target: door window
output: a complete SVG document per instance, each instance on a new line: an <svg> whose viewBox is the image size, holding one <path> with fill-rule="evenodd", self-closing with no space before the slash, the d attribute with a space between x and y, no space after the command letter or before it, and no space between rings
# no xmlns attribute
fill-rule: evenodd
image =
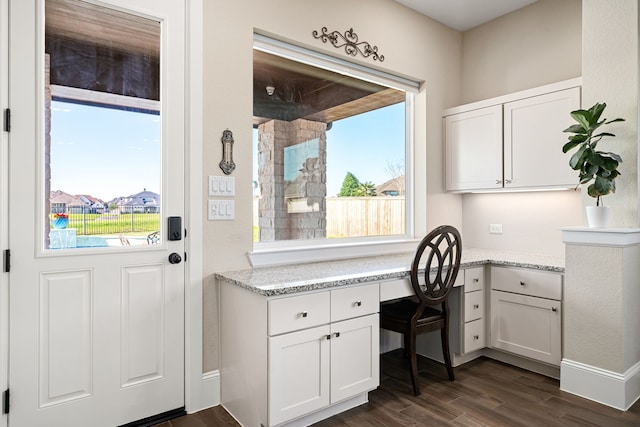
<svg viewBox="0 0 640 427"><path fill-rule="evenodd" d="M118 248L155 245L161 241L161 161L160 60L160 25L157 21L77 0L47 0L45 4L45 80L43 170L44 228L43 247L51 250L105 247Z"/></svg>

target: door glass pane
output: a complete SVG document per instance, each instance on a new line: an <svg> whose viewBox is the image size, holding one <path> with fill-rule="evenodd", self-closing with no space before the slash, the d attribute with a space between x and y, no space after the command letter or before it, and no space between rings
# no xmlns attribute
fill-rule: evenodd
<svg viewBox="0 0 640 427"><path fill-rule="evenodd" d="M77 0L45 0L45 101L44 192L45 208L44 247L48 249L147 246L160 243L161 193L161 124L159 84L160 68L160 22Z"/></svg>

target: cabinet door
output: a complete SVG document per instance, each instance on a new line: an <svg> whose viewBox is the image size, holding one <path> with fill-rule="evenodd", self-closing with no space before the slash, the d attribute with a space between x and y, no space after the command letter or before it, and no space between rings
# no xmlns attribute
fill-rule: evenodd
<svg viewBox="0 0 640 427"><path fill-rule="evenodd" d="M561 303L558 301L492 290L491 295L491 345L497 348L559 366L561 359Z"/></svg>
<svg viewBox="0 0 640 427"><path fill-rule="evenodd" d="M331 324L331 404L376 388L379 384L379 314L370 315Z"/></svg>
<svg viewBox="0 0 640 427"><path fill-rule="evenodd" d="M580 88L577 87L504 104L504 171L505 187L517 188L532 187L575 186L578 182L578 173L570 168L569 161L572 153L564 154L561 147L568 141L567 134L562 131L572 123L570 112L580 108Z"/></svg>
<svg viewBox="0 0 640 427"><path fill-rule="evenodd" d="M445 172L446 176L445 185L447 191L454 191L480 189L502 188L503 173L502 168L502 105L497 105L457 114L445 117Z"/></svg>
<svg viewBox="0 0 640 427"><path fill-rule="evenodd" d="M330 325L326 325L310 329L269 338L268 360L269 424L274 425L309 413L329 405L329 398L330 338Z"/></svg>

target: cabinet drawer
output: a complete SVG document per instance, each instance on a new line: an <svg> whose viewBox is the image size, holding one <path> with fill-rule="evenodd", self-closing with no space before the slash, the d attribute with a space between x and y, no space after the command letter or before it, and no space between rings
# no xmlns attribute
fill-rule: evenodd
<svg viewBox="0 0 640 427"><path fill-rule="evenodd" d="M413 296L414 292L411 283L409 279L399 279L397 280L393 280L380 283L380 301L387 301L395 299L404 297Z"/></svg>
<svg viewBox="0 0 640 427"><path fill-rule="evenodd" d="M465 274L464 281L465 292L472 292L484 289L484 267L473 267L465 270Z"/></svg>
<svg viewBox="0 0 640 427"><path fill-rule="evenodd" d="M375 313L379 311L379 285L376 283L367 285L353 287L335 290L331 290L331 321L333 322Z"/></svg>
<svg viewBox="0 0 640 427"><path fill-rule="evenodd" d="M464 297L465 299L465 306L464 321L469 322L474 320L479 319L484 317L485 309L485 300L483 291L474 291L476 292L465 293Z"/></svg>
<svg viewBox="0 0 640 427"><path fill-rule="evenodd" d="M411 284L410 279L400 279L380 283L380 301L386 301L415 295ZM454 283L454 287L457 287L465 285L465 270L460 269Z"/></svg>
<svg viewBox="0 0 640 427"><path fill-rule="evenodd" d="M272 336L287 332L298 330L329 323L330 319L330 292L320 292L320 293L301 295L291 297L269 300L268 305L269 318L268 329L268 334Z"/></svg>
<svg viewBox="0 0 640 427"><path fill-rule="evenodd" d="M464 324L464 353L466 353L483 348L485 347L486 343L484 323L484 319L480 319Z"/></svg>
<svg viewBox="0 0 640 427"><path fill-rule="evenodd" d="M557 300L561 300L562 294L562 276L558 274L546 272L530 270L496 267L491 267L491 286L493 290L497 290L538 297Z"/></svg>

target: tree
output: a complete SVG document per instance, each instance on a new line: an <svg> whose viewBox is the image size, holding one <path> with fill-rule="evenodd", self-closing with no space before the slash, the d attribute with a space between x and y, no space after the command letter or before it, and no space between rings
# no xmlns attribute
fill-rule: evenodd
<svg viewBox="0 0 640 427"><path fill-rule="evenodd" d="M341 197L353 197L355 192L359 187L361 185L359 181L351 172L347 172L342 185L339 195Z"/></svg>
<svg viewBox="0 0 640 427"><path fill-rule="evenodd" d="M366 181L368 182L362 183L355 189L353 196L357 196L364 197L377 196L375 186L372 182Z"/></svg>

